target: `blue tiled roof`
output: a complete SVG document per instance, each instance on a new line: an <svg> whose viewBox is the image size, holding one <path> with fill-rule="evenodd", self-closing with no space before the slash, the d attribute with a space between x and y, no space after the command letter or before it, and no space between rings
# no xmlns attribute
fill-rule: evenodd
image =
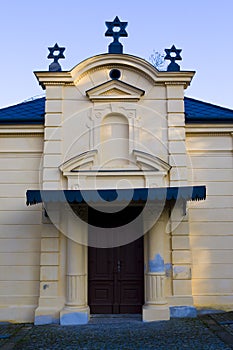
<svg viewBox="0 0 233 350"><path fill-rule="evenodd" d="M0 124L44 124L45 106L45 97L41 97L43 98L39 98L32 100L28 101L15 105L0 109Z"/></svg>
<svg viewBox="0 0 233 350"><path fill-rule="evenodd" d="M226 123L233 122L233 110L218 106L208 103L191 98L185 96L184 100L185 108L185 119L186 123ZM0 124L44 124L45 106L45 97L43 97L1 109L0 110Z"/></svg>
<svg viewBox="0 0 233 350"><path fill-rule="evenodd" d="M192 98L186 97L184 98L185 110L185 122L188 123L226 123L233 122L233 110L205 102L194 99Z"/></svg>

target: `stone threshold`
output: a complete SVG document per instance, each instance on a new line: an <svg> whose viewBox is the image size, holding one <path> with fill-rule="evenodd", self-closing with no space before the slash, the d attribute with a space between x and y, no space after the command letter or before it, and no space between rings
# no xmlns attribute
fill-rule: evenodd
<svg viewBox="0 0 233 350"><path fill-rule="evenodd" d="M131 319L135 319L142 320L142 315L140 314L92 314L91 313L90 318L111 318L122 319L126 319L130 318Z"/></svg>

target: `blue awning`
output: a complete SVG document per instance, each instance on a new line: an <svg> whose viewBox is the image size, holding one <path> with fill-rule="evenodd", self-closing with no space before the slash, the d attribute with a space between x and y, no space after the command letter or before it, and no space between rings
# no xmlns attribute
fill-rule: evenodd
<svg viewBox="0 0 233 350"><path fill-rule="evenodd" d="M28 190L26 194L26 201L27 205L31 205L40 203L59 202L80 203L99 202L101 196L101 199L108 202L117 201L127 201L138 202L167 200L168 201L181 199L186 201L203 200L206 198L206 186L187 186L185 187L152 188L121 189L116 190L114 189L88 190Z"/></svg>

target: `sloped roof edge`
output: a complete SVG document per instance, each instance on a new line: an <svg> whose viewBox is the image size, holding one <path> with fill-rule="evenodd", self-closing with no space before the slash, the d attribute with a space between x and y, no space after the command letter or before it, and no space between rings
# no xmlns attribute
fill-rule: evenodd
<svg viewBox="0 0 233 350"><path fill-rule="evenodd" d="M233 110L195 99L188 97L184 97L185 111L185 121L187 124L196 123L204 124L209 123L233 123ZM45 97L41 97L28 101L23 102L18 104L0 109L0 124L44 124L45 108Z"/></svg>
<svg viewBox="0 0 233 350"><path fill-rule="evenodd" d="M191 123L226 123L233 122L233 110L231 109L219 106L206 102L195 99L189 97L185 97L184 99L185 111L185 120L186 124Z"/></svg>
<svg viewBox="0 0 233 350"><path fill-rule="evenodd" d="M41 97L39 98L38 98L27 101L14 105L0 109L0 124L44 124L45 108L45 97Z"/></svg>

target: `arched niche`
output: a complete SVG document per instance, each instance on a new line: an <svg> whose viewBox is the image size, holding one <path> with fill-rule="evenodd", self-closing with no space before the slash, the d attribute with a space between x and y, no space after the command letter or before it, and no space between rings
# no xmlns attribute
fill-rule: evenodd
<svg viewBox="0 0 233 350"><path fill-rule="evenodd" d="M101 167L108 168L116 168L123 167L129 164L129 126L128 119L124 115L116 113L112 113L107 115L103 118L101 122L100 133L100 145L99 150Z"/></svg>

